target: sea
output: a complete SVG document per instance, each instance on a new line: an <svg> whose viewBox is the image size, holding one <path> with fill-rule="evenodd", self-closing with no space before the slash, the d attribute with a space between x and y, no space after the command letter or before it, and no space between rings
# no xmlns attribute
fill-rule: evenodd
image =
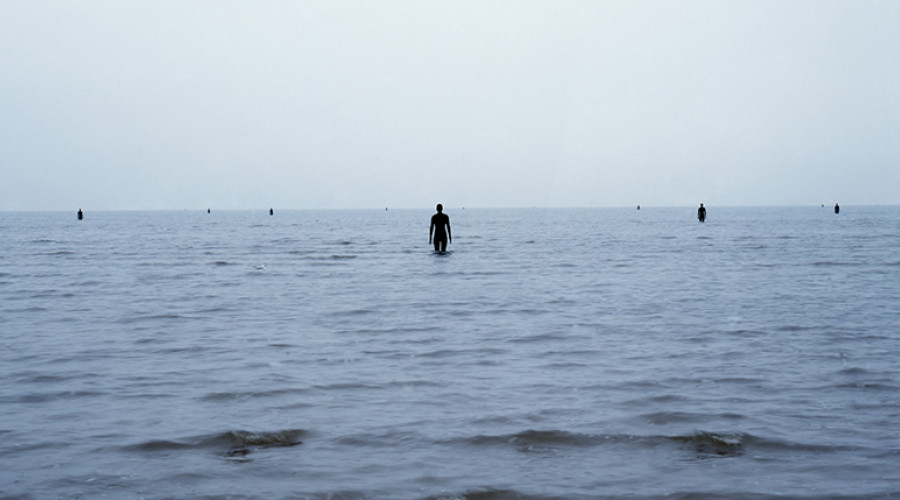
<svg viewBox="0 0 900 500"><path fill-rule="evenodd" d="M81 222L73 212L0 212L0 498L6 499L521 499L815 499L900 498L900 206L786 207L709 207L705 224L697 221L695 208L486 209L447 206L453 231L448 253L436 254L427 239L431 210L295 210L86 212Z"/></svg>

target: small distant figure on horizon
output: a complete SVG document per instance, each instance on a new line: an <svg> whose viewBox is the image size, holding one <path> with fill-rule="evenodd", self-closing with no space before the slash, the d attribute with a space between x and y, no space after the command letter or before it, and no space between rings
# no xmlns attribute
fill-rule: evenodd
<svg viewBox="0 0 900 500"><path fill-rule="evenodd" d="M432 216L429 232L429 243L433 242L435 252L444 253L446 250L448 242L452 243L452 237L449 216L443 213L443 208L442 204L436 204L437 213Z"/></svg>
<svg viewBox="0 0 900 500"><path fill-rule="evenodd" d="M274 212L273 208L270 208L269 213L270 216L274 215Z"/></svg>
<svg viewBox="0 0 900 500"><path fill-rule="evenodd" d="M641 206L639 205L637 205L637 210L641 210Z"/></svg>
<svg viewBox="0 0 900 500"><path fill-rule="evenodd" d="M211 209L208 208L207 212L208 214L211 213Z"/></svg>
<svg viewBox="0 0 900 500"><path fill-rule="evenodd" d="M838 204L836 203L834 207L834 212L835 214L839 214L840 212L840 208Z"/></svg>
<svg viewBox="0 0 900 500"><path fill-rule="evenodd" d="M704 203L701 203L697 213L698 220L702 223L705 222L706 216L706 209L703 204Z"/></svg>
<svg viewBox="0 0 900 500"><path fill-rule="evenodd" d="M82 209L79 208L78 212L77 210L77 220L83 220L83 214Z"/></svg>

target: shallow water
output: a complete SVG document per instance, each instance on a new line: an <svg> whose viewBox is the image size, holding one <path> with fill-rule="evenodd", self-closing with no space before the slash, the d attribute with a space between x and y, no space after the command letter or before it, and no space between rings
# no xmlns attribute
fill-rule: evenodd
<svg viewBox="0 0 900 500"><path fill-rule="evenodd" d="M693 209L597 209L467 210L448 208L455 236L448 255L434 255L426 239L430 210L226 212L88 212L80 223L69 213L0 213L0 219L0 497L85 498L605 498L900 497L900 332L900 207L845 207L839 216L824 208L710 208L706 224L697 223Z"/></svg>

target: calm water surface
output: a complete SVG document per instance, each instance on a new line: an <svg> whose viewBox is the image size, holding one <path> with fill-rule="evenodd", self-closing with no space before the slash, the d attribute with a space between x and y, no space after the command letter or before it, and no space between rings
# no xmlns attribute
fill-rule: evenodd
<svg viewBox="0 0 900 500"><path fill-rule="evenodd" d="M710 208L706 224L696 222L694 209L464 210L448 206L455 238L448 255L434 255L426 239L431 211L219 212L86 212L84 222L69 213L4 213L0 223L0 498L338 498L343 499L818 498L900 497L900 207L844 207L839 216L827 208Z"/></svg>

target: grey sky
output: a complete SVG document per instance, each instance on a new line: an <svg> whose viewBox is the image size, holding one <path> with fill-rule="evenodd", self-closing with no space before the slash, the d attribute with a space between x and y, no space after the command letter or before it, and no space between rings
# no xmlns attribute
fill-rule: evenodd
<svg viewBox="0 0 900 500"><path fill-rule="evenodd" d="M453 1L68 1L0 0L0 210L90 209L307 208L454 207L691 205L900 204L900 2L896 1Z"/></svg>

